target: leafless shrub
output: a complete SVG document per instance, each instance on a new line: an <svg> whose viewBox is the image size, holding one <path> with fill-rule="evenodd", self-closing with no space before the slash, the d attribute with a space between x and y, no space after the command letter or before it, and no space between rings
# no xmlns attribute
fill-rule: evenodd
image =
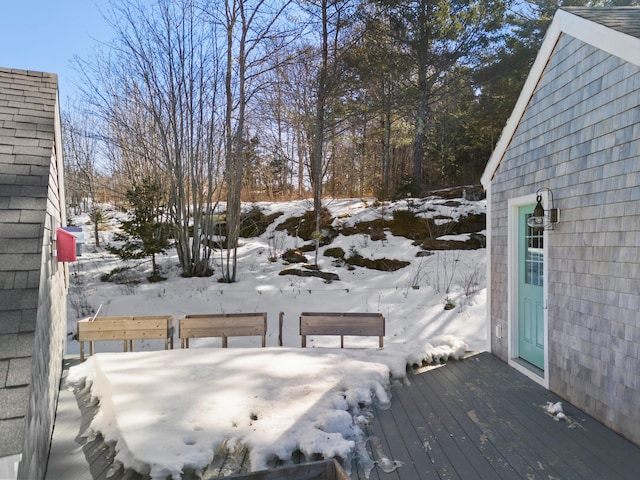
<svg viewBox="0 0 640 480"><path fill-rule="evenodd" d="M417 263L412 263L411 272L408 283L407 288L419 289L421 285L429 276L427 268L427 263L424 258L425 257L420 257Z"/></svg>
<svg viewBox="0 0 640 480"><path fill-rule="evenodd" d="M82 318L94 313L94 310L89 301L87 290L82 272L81 264L79 263L72 263L72 271L70 277L70 285L68 299L69 304L76 312L76 318Z"/></svg>
<svg viewBox="0 0 640 480"><path fill-rule="evenodd" d="M88 316L94 313L93 308L89 302L88 296L84 288L79 288L76 286L72 286L69 291L68 300L70 305L76 312L76 318L80 319Z"/></svg>
<svg viewBox="0 0 640 480"><path fill-rule="evenodd" d="M464 293L467 297L472 295L478 291L482 279L483 273L482 269L480 265L474 265L472 268L466 269L458 275L458 281L460 285L463 289Z"/></svg>
<svg viewBox="0 0 640 480"><path fill-rule="evenodd" d="M122 296L123 295L134 295L137 293L138 289L139 281L135 280L119 283L119 288Z"/></svg>
<svg viewBox="0 0 640 480"><path fill-rule="evenodd" d="M436 263L434 283L434 288L437 293L443 292L448 294L450 292L451 286L455 277L461 254L461 251L457 250L444 250L436 252Z"/></svg>
<svg viewBox="0 0 640 480"><path fill-rule="evenodd" d="M370 236L368 235L357 235L359 247L364 249L368 248L369 244Z"/></svg>
<svg viewBox="0 0 640 480"><path fill-rule="evenodd" d="M440 237L450 234L453 230L457 222L451 221L446 221L442 220L438 222L438 219L428 218L422 218L427 234L427 242L433 243Z"/></svg>

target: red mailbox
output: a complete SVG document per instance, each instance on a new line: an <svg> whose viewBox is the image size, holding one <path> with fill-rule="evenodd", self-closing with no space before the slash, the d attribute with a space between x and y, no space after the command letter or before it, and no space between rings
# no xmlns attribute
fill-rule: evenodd
<svg viewBox="0 0 640 480"><path fill-rule="evenodd" d="M76 262L76 237L72 234L66 231L61 228L57 228L57 248L58 262Z"/></svg>

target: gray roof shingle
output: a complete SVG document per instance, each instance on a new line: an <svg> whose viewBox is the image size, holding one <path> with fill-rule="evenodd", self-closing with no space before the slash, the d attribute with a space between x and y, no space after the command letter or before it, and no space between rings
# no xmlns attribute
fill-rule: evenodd
<svg viewBox="0 0 640 480"><path fill-rule="evenodd" d="M640 6L629 6L627 7L562 7L563 10L591 21L634 37L640 38Z"/></svg>
<svg viewBox="0 0 640 480"><path fill-rule="evenodd" d="M47 73L0 68L0 371L0 457L21 452L25 431L25 416L29 401L31 361L33 353L35 320L38 306L39 271L41 264L48 189L52 151L55 139L55 115L57 92L57 75Z"/></svg>

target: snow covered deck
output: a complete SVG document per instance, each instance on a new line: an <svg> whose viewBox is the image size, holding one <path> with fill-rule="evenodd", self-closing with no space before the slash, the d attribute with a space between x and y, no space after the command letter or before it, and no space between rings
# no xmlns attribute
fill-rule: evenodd
<svg viewBox="0 0 640 480"><path fill-rule="evenodd" d="M579 410L563 401L564 419L557 420L545 407L560 401L558 397L531 381L488 353L482 354L410 375L405 383L394 386L391 409L374 411L375 418L368 428L367 450L376 465L356 461L352 467L351 479L408 480L438 478L483 479L489 478L640 479L640 449ZM89 396L86 391L62 389L46 480L133 479L146 478L129 471L113 470L110 449L99 439L88 441L80 436L98 409L88 404ZM234 461L238 471L243 470L241 456L216 455L215 466L208 469L206 478L214 478L225 462ZM65 363L65 375L69 364L78 360L68 359ZM189 473L182 478L195 478Z"/></svg>

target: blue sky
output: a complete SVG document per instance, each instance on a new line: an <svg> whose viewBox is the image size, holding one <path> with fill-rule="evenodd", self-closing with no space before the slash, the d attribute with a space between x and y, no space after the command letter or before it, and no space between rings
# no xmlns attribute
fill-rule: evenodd
<svg viewBox="0 0 640 480"><path fill-rule="evenodd" d="M71 65L75 55L86 59L95 48L96 40L108 41L111 36L110 28L103 19L99 9L106 10L108 6L108 0L3 0L0 9L0 67L24 69L58 73L61 101L74 94L73 81L79 76Z"/></svg>

